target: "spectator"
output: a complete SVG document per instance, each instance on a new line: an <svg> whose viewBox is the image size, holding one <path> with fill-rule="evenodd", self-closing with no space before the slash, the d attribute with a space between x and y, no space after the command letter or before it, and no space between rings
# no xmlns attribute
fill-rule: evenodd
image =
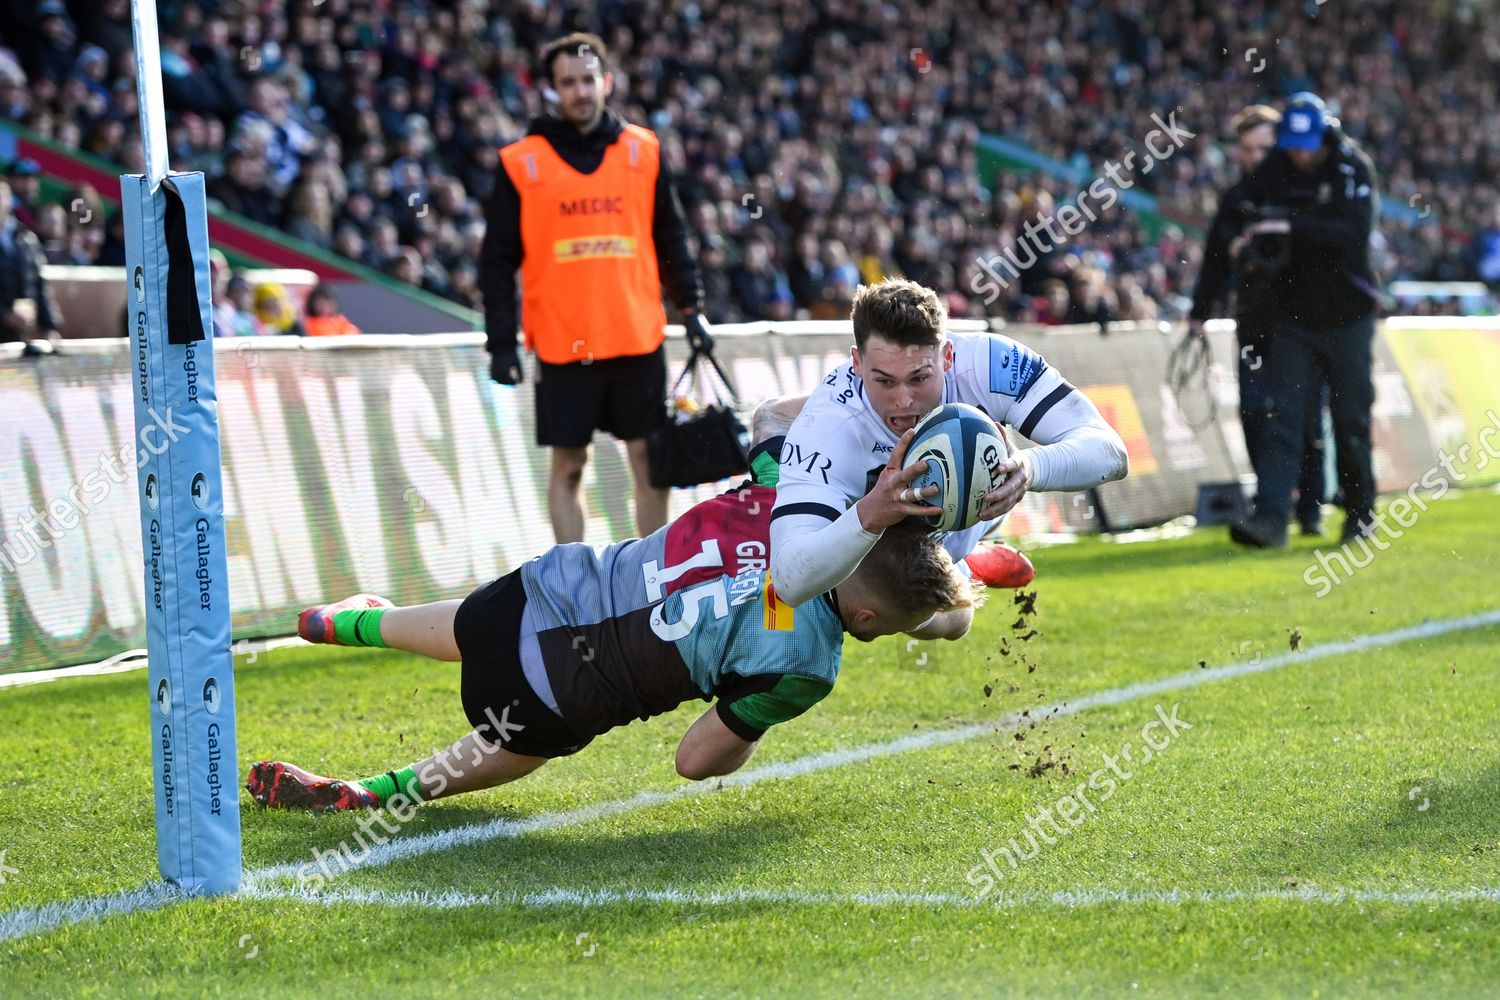
<svg viewBox="0 0 1500 1000"><path fill-rule="evenodd" d="M96 99L107 102L111 100L111 90L108 77L109 58L105 50L95 45L85 45L80 51L74 65L74 76L85 84L88 90Z"/></svg>
<svg viewBox="0 0 1500 1000"><path fill-rule="evenodd" d="M303 325L307 336L355 335L362 331L341 313L336 293L330 284L320 283L311 290L306 301Z"/></svg>
<svg viewBox="0 0 1500 1000"><path fill-rule="evenodd" d="M786 277L776 268L772 260L769 244L758 238L748 242L743 261L731 270L730 281L735 302L742 316L747 319L785 320L791 317L792 298Z"/></svg>
<svg viewBox="0 0 1500 1000"><path fill-rule="evenodd" d="M41 169L36 160L29 158L22 158L13 162L7 170L7 177L12 193L11 213L21 225L34 229L37 222L37 213L40 207L40 179Z"/></svg>
<svg viewBox="0 0 1500 1000"><path fill-rule="evenodd" d="M226 160L226 174L207 185L207 194L221 203L225 209L267 226L277 226L281 220L276 199L268 183L266 161L254 152L244 149L232 150Z"/></svg>
<svg viewBox="0 0 1500 1000"><path fill-rule="evenodd" d="M215 77L201 66L192 54L189 41L179 30L163 29L160 37L163 94L169 108L184 109L201 114L224 117L234 112L238 93L225 91Z"/></svg>
<svg viewBox="0 0 1500 1000"><path fill-rule="evenodd" d="M255 317L248 307L250 300L250 285L242 278L234 277L230 271L226 256L220 251L214 248L210 253L211 290L213 310L213 336L218 337L254 336L257 331ZM242 311L231 291L234 282L239 282L245 293L243 300L247 307Z"/></svg>
<svg viewBox="0 0 1500 1000"><path fill-rule="evenodd" d="M61 0L43 0L36 8L37 37L22 49L22 60L28 77L34 81L38 79L61 85L71 74L74 63L76 44L76 30Z"/></svg>
<svg viewBox="0 0 1500 1000"><path fill-rule="evenodd" d="M1117 289L1118 301L1118 318L1124 321L1147 323L1155 323L1158 319L1157 302L1143 291L1136 276L1132 274L1125 274L1120 276Z"/></svg>
<svg viewBox="0 0 1500 1000"><path fill-rule="evenodd" d="M364 260L366 253L366 246L365 241L358 227L346 223L339 226L334 235L333 250L337 253L351 260Z"/></svg>
<svg viewBox="0 0 1500 1000"><path fill-rule="evenodd" d="M219 105L216 120L226 119L247 104L247 94L241 79L241 70L244 65L240 56L241 49L234 44L228 22L223 17L211 17L188 49L188 56L197 63L199 77L204 87L214 94Z"/></svg>
<svg viewBox="0 0 1500 1000"><path fill-rule="evenodd" d="M1151 239L1130 207L1117 204L1021 273L1012 286L981 292L986 274L972 265L1018 243L1026 224L1044 221L1152 130L1151 115L1172 110L1189 131L1204 134L1250 100L1316 83L1342 90L1343 114L1377 164L1394 210L1381 216L1390 250L1377 265L1381 279L1474 279L1485 256L1478 247L1500 193L1500 93L1474 83L1492 76L1491 40L1465 5L1383 0L1361 19L1304 18L1298 5L1206 5L1163 0L1146 31L1136 1L1038 0L1015 18L974 18L971 5L935 0L885 4L877 27L811 5L711 4L691 19L650 5L605 4L590 14L619 49L623 117L651 124L707 256L738 266L751 239L764 239L791 279L800 237L842 241L866 282L894 272L928 282L955 281L974 311L1013 318L1028 313L1043 281L1069 278L1062 261L1075 258L1105 271L1107 287L1123 302L1127 276L1163 317L1180 316L1197 267L1197 247L1166 236ZM433 217L463 230L467 219L435 196L446 176L486 204L497 174L497 152L541 105L526 56L572 16L556 5L517 4L489 21L472 7L419 0L389 8L332 0L288 25L278 4L168 4L160 12L170 112L199 114L208 134L191 138L197 166L217 181L227 138L277 166L260 211L279 220L301 175L316 168L340 223L354 225L367 243L377 217L403 227L387 251L418 239L378 173L409 154L422 164ZM128 0L77 4L78 33L58 0L21 0L0 12L0 113L51 139L125 164L135 157ZM1159 168L1127 179L1176 217L1206 219L1233 166L1205 136L1187 141ZM998 134L1074 169L1075 177L1003 170L979 183L980 134ZM1272 72L1251 76L1237 55L1282 38ZM275 119L283 115L315 140L278 154ZM433 262L450 276L462 259L462 244L436 239ZM236 122L248 96L232 93L263 78L258 111ZM98 60L78 39L107 52L106 94L99 93ZM919 66L888 41L899 36L928 54ZM40 17L10 12L35 2Z"/></svg>
<svg viewBox="0 0 1500 1000"><path fill-rule="evenodd" d="M246 278L237 274L231 274L225 288L226 301L233 310L225 309L226 331L225 336L256 336L268 331L263 330L255 311L255 291ZM221 335L216 324L216 336Z"/></svg>
<svg viewBox="0 0 1500 1000"><path fill-rule="evenodd" d="M1034 322L1044 325L1062 325L1068 323L1071 304L1069 289L1066 282L1058 278L1048 278L1042 285L1035 306Z"/></svg>
<svg viewBox="0 0 1500 1000"><path fill-rule="evenodd" d="M305 335L305 331L298 317L285 286L275 282L258 284L254 290L254 314L259 326L260 333L264 335Z"/></svg>
<svg viewBox="0 0 1500 1000"><path fill-rule="evenodd" d="M122 57L133 62L133 44L129 0L99 0L98 4L81 5L82 36L85 41L101 48L106 52L108 59L117 64Z"/></svg>
<svg viewBox="0 0 1500 1000"><path fill-rule="evenodd" d="M386 261L386 271L399 281L418 287L423 287L423 260L421 254L410 246L400 245Z"/></svg>
<svg viewBox="0 0 1500 1000"><path fill-rule="evenodd" d="M1066 322L1070 324L1098 325L1101 334L1108 334L1108 325L1114 317L1116 307L1114 293L1108 286L1106 273L1101 268L1080 266L1073 269L1070 278L1070 299Z"/></svg>
<svg viewBox="0 0 1500 1000"><path fill-rule="evenodd" d="M288 222L285 228L288 234L326 250L332 246L333 228L333 209L326 185L316 178L304 176L292 191L288 204Z"/></svg>
<svg viewBox="0 0 1500 1000"><path fill-rule="evenodd" d="M473 309L482 310L483 302L479 289L477 268L469 262L461 262L453 268L449 290L449 297L461 305Z"/></svg>
<svg viewBox="0 0 1500 1000"><path fill-rule="evenodd" d="M60 204L49 204L42 207L40 216L33 230L38 239L48 264L89 264L88 258L78 259L73 256L74 247L70 235L67 214Z"/></svg>
<svg viewBox="0 0 1500 1000"><path fill-rule="evenodd" d="M1476 271L1480 279L1493 287L1500 286L1500 203L1493 208L1492 221L1477 236L1475 241L1476 253Z"/></svg>
<svg viewBox="0 0 1500 1000"><path fill-rule="evenodd" d="M265 136L265 155L269 181L277 191L287 191L298 176L303 158L314 152L316 141L312 133L294 117L287 89L279 79L269 75L257 77L250 87L248 97L249 108L236 122L236 131L259 127Z"/></svg>
<svg viewBox="0 0 1500 1000"><path fill-rule="evenodd" d="M37 237L11 215L12 198L8 182L0 178L0 341L56 340L60 338L61 314L41 272L45 257Z"/></svg>
<svg viewBox="0 0 1500 1000"><path fill-rule="evenodd" d="M365 254L365 261L368 266L384 270L388 269L391 262L402 252L398 230L395 224L383 216L375 216L371 222L369 228L370 235ZM420 275L420 260L416 270ZM412 283L419 283L419 276Z"/></svg>
<svg viewBox="0 0 1500 1000"><path fill-rule="evenodd" d="M825 286L825 273L819 257L818 237L812 232L804 232L796 239L794 255L787 269L788 285L794 305L799 309L810 313L823 301Z"/></svg>

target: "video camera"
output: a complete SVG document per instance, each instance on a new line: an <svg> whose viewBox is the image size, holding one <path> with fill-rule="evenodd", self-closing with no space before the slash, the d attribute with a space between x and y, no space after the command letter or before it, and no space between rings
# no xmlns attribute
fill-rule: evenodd
<svg viewBox="0 0 1500 1000"><path fill-rule="evenodd" d="M1289 233L1262 233L1251 237L1236 261L1247 281L1271 279L1281 273L1290 263L1292 255L1292 241ZM1291 215L1290 207L1278 205L1255 205L1247 203L1245 214L1252 224L1263 221L1289 219Z"/></svg>

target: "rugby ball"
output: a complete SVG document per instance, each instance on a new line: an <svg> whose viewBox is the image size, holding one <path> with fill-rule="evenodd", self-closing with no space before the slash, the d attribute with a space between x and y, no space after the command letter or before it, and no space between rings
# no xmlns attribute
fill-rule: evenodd
<svg viewBox="0 0 1500 1000"><path fill-rule="evenodd" d="M928 463L927 470L912 483L918 489L936 484L939 493L919 501L942 511L932 522L937 529L948 531L962 530L979 523L982 498L1003 483L1005 477L998 467L1010 454L1007 442L994 422L980 409L963 403L949 403L934 409L919 421L903 464L908 466L924 460Z"/></svg>

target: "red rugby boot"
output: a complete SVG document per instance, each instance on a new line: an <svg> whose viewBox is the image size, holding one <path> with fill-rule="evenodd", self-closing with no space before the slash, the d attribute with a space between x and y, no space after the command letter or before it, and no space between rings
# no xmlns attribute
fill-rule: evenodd
<svg viewBox="0 0 1500 1000"><path fill-rule="evenodd" d="M375 793L355 783L314 775L294 765L279 761L260 761L252 765L247 775L245 786L255 801L262 807L296 809L329 812L378 807L379 802Z"/></svg>
<svg viewBox="0 0 1500 1000"><path fill-rule="evenodd" d="M300 613L298 621L298 635L310 643L342 645L336 638L333 622L333 615L339 611L395 607L392 603L380 596L368 594L358 594L335 603L310 608Z"/></svg>
<svg viewBox="0 0 1500 1000"><path fill-rule="evenodd" d="M1011 546L1001 543L993 543L979 546L964 560L977 580L992 588L1021 588L1031 583L1035 575L1034 566L1026 556Z"/></svg>

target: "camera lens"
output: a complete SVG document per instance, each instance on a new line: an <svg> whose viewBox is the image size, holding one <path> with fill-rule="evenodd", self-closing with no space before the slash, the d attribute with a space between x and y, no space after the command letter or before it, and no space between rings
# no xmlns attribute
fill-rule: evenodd
<svg viewBox="0 0 1500 1000"><path fill-rule="evenodd" d="M1278 273L1290 263L1292 249L1290 239L1284 234L1260 234L1253 238L1245 249L1243 264L1248 270L1267 275Z"/></svg>

